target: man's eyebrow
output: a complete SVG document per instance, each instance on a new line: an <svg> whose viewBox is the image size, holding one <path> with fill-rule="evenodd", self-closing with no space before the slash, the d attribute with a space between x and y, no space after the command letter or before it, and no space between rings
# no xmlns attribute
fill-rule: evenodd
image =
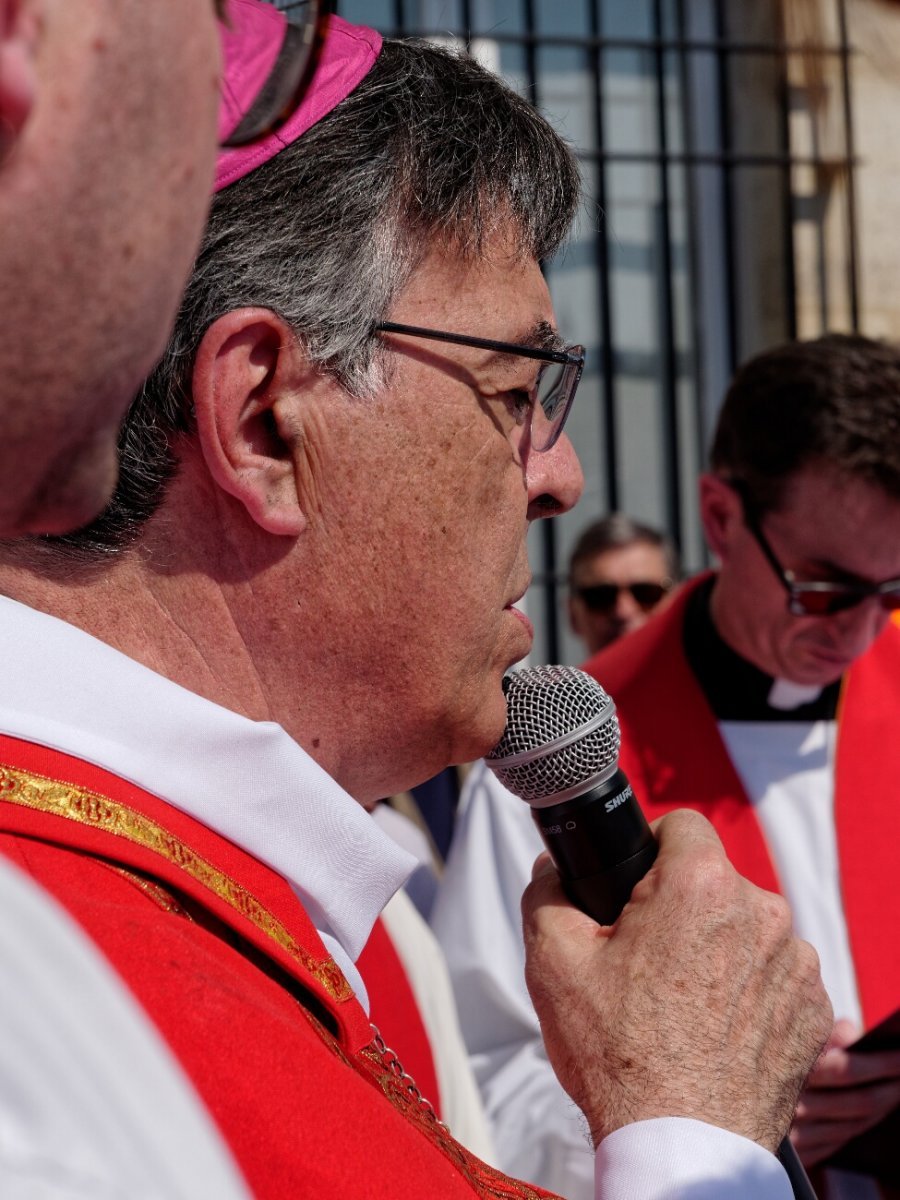
<svg viewBox="0 0 900 1200"><path fill-rule="evenodd" d="M558 333L548 322L542 320L537 322L520 336L511 341L510 345L521 346L523 350L534 349L560 351L565 348L565 343ZM527 359L511 351L495 351L490 354L483 365L487 367L498 366L505 369L520 368Z"/></svg>

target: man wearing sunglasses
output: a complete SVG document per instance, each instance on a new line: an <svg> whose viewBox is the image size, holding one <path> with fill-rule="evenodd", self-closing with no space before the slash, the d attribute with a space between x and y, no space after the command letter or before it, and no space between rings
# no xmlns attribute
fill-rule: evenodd
<svg viewBox="0 0 900 1200"><path fill-rule="evenodd" d="M680 574L677 552L669 539L656 530L621 513L613 513L590 524L580 535L570 555L568 612L571 629L585 644L591 656L620 637L640 627L672 589Z"/></svg>
<svg viewBox="0 0 900 1200"><path fill-rule="evenodd" d="M792 1135L808 1167L825 1162L858 1134L900 1105L900 1051L862 1056L843 1048L900 1005L900 897L896 849L900 841L900 631L890 616L900 605L900 349L860 337L834 335L772 349L743 365L727 394L712 444L710 472L700 480L700 503L705 532L719 569L687 587L668 609L631 639L593 658L587 667L616 698L623 732L623 765L651 817L683 804L697 808L714 822L737 869L754 881L789 898L798 931L816 946L835 1013L834 1047L813 1074ZM842 1196L877 1196L870 1181L835 1181Z"/></svg>

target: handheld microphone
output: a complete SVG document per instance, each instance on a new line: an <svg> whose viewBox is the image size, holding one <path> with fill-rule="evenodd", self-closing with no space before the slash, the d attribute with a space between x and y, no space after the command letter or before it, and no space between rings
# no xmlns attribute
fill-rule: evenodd
<svg viewBox="0 0 900 1200"><path fill-rule="evenodd" d="M601 924L614 923L636 884L647 872L656 857L657 844L625 774L618 768L620 737L614 702L595 679L578 669L560 666L542 666L510 672L503 680L509 714L503 738L485 760L503 785L531 805L533 818L560 874L565 891L574 904Z"/></svg>
<svg viewBox="0 0 900 1200"><path fill-rule="evenodd" d="M503 679L508 711L507 726L501 740L485 760L502 784L531 806L533 818L559 872L563 887L573 904L601 924L613 924L627 902L634 885L648 872L659 848L625 775L618 767L620 733L614 702L594 678L577 668L547 665L510 671ZM785 1137L777 1152L797 1200L816 1200L815 1193L792 1144Z"/></svg>

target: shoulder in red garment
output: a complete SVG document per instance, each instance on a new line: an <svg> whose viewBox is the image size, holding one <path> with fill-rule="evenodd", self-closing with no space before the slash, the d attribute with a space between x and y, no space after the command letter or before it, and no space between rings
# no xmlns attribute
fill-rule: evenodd
<svg viewBox="0 0 900 1200"><path fill-rule="evenodd" d="M707 573L682 586L667 606L643 626L590 659L583 669L597 678L616 703L622 734L621 765L650 821L680 807L701 811L713 824L736 868L759 886L778 892L779 885L769 853L741 782L719 734L716 720L684 655L682 633L685 610L691 593L709 577Z"/></svg>
<svg viewBox="0 0 900 1200"><path fill-rule="evenodd" d="M336 1200L363 1194L377 1200L396 1200L396 1196L538 1198L548 1193L503 1177L457 1145L373 1040L368 1020L287 884L257 860L156 797L80 760L14 739L0 737L0 849L58 897L94 939L142 1003L176 1053L223 1132L258 1200L308 1195Z"/></svg>

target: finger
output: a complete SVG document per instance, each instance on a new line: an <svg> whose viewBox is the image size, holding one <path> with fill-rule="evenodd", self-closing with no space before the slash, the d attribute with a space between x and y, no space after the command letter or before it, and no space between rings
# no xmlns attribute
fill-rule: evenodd
<svg viewBox="0 0 900 1200"><path fill-rule="evenodd" d="M548 851L543 851L538 855L533 865L531 879L535 880L549 875L558 876L555 865Z"/></svg>
<svg viewBox="0 0 900 1200"><path fill-rule="evenodd" d="M574 932L582 926L592 933L599 928L593 920L574 906L566 895L556 867L548 853L544 852L536 859L532 869L532 879L523 893L520 904L526 948L539 932L558 937L570 930Z"/></svg>
<svg viewBox="0 0 900 1200"><path fill-rule="evenodd" d="M796 1125L790 1130L790 1139L804 1167L809 1169L827 1160L839 1151L854 1135L848 1135L846 1128L841 1123L820 1123L805 1129Z"/></svg>
<svg viewBox="0 0 900 1200"><path fill-rule="evenodd" d="M840 1018L835 1024L826 1049L830 1049L834 1047L847 1048L860 1037L863 1031L861 1026L847 1018Z"/></svg>
<svg viewBox="0 0 900 1200"><path fill-rule="evenodd" d="M660 854L673 855L706 847L710 850L725 855L720 838L709 821L698 812L678 809L656 820L650 825L660 844Z"/></svg>
<svg viewBox="0 0 900 1200"><path fill-rule="evenodd" d="M802 1095L797 1108L797 1124L802 1126L820 1122L838 1122L851 1123L858 1127L857 1132L876 1123L900 1104L900 1081L891 1081L860 1087L820 1090L807 1089Z"/></svg>
<svg viewBox="0 0 900 1200"><path fill-rule="evenodd" d="M834 1047L823 1054L809 1080L809 1087L814 1090L843 1089L873 1084L878 1081L900 1080L900 1051L883 1051L858 1053Z"/></svg>

